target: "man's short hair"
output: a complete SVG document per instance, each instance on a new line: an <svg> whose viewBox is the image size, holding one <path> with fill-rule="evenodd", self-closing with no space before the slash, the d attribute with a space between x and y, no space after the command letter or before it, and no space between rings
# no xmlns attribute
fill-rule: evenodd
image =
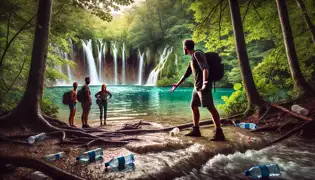
<svg viewBox="0 0 315 180"><path fill-rule="evenodd" d="M86 82L90 79L89 75L88 77L85 77L85 82Z"/></svg>
<svg viewBox="0 0 315 180"><path fill-rule="evenodd" d="M75 86L76 85L79 83L75 82L74 82L73 85L74 88Z"/></svg>
<svg viewBox="0 0 315 180"><path fill-rule="evenodd" d="M194 41L190 39L185 39L187 40L183 40L185 41L183 42L186 47L186 49L190 50L194 50Z"/></svg>

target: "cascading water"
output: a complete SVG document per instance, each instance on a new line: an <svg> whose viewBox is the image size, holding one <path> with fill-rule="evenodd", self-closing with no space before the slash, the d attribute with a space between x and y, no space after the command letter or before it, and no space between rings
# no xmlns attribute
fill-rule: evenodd
<svg viewBox="0 0 315 180"><path fill-rule="evenodd" d="M91 39L86 42L82 40L82 43L83 49L86 55L88 63L89 71L89 75L91 80L91 84L100 84L100 82L98 76L94 59L93 55L92 46L92 41Z"/></svg>
<svg viewBox="0 0 315 180"><path fill-rule="evenodd" d="M122 52L122 84L125 84L126 80L126 71L125 73L126 69L125 71L126 67L126 61L125 63L126 59L125 48L125 43L123 43Z"/></svg>
<svg viewBox="0 0 315 180"><path fill-rule="evenodd" d="M146 86L147 85L150 86L155 86L157 82L159 73L164 67L170 54L172 53L173 49L173 47L171 47L168 45L166 45L166 46L163 51L163 52L160 56L158 65L153 69L149 75Z"/></svg>
<svg viewBox="0 0 315 180"><path fill-rule="evenodd" d="M72 74L71 69L69 64L67 64L67 74L69 81L70 85L72 83L73 79L72 78ZM62 54L64 55L63 58L69 60L70 60L68 54L66 53Z"/></svg>
<svg viewBox="0 0 315 180"><path fill-rule="evenodd" d="M142 53L142 55L139 49L139 61L138 76L138 85L142 85L142 78L143 66L144 56L145 52Z"/></svg>
<svg viewBox="0 0 315 180"><path fill-rule="evenodd" d="M114 61L114 84L118 84L118 72L117 65L117 61L118 47L117 48L118 44L116 41L112 41L111 43L113 51Z"/></svg>
<svg viewBox="0 0 315 180"><path fill-rule="evenodd" d="M101 82L103 81L102 68L103 68L102 65L102 54L105 57L104 49L106 45L106 43L102 43L104 42L102 40L98 40L99 42L98 46L97 44L98 52L98 69L99 81Z"/></svg>

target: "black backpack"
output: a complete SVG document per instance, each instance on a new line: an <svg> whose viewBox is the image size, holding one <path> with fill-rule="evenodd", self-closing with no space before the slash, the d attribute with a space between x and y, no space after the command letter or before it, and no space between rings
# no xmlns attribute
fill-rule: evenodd
<svg viewBox="0 0 315 180"><path fill-rule="evenodd" d="M214 92L215 90L215 83L216 81L220 81L223 78L224 74L224 63L223 65L222 60L218 53L212 52L208 52L204 53L206 57L207 63L209 67L209 80L213 81L214 83Z"/></svg>
<svg viewBox="0 0 315 180"><path fill-rule="evenodd" d="M79 102L83 102L83 86L77 93L77 99Z"/></svg>
<svg viewBox="0 0 315 180"><path fill-rule="evenodd" d="M72 90L70 91L68 91L63 94L63 96L62 103L66 105L68 105L72 102L71 101Z"/></svg>

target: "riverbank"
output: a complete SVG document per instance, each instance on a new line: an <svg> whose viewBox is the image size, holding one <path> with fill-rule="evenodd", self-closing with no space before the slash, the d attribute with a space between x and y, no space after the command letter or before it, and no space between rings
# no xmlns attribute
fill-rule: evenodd
<svg viewBox="0 0 315 180"><path fill-rule="evenodd" d="M251 133L246 130L230 126L223 127L227 140L226 142L211 142L207 140L212 136L213 126L206 126L201 129L203 137L199 138L192 138L183 136L187 131L181 131L178 136L172 137L167 133L158 133L138 135L130 135L125 138L137 138L139 141L130 142L128 145L120 147L101 146L104 150L103 160L85 165L76 162L75 158L81 153L87 150L86 148L81 148L70 145L58 145L58 139L48 139L32 146L19 145L11 143L7 143L1 142L1 146L0 155L9 156L23 156L39 159L47 154L63 151L66 151L66 156L58 161L52 162L53 165L66 171L87 179L174 179L188 174L195 169L199 169L210 159L218 154L229 154L237 152L244 152L248 149L258 149L263 147L271 140L258 134ZM114 157L131 153L135 153L135 167L133 170L118 172L109 172L105 170L104 163ZM32 170L24 168L19 168L13 173L3 174L3 179L20 179L23 177L27 177ZM104 130L116 130L122 128L125 123L133 123L129 120L127 121L110 121L107 126L104 126ZM158 129L162 127L162 124L152 123L152 125L143 125L143 129ZM99 146L90 147L91 150ZM96 126L99 124L93 124ZM243 176L241 173L239 176Z"/></svg>

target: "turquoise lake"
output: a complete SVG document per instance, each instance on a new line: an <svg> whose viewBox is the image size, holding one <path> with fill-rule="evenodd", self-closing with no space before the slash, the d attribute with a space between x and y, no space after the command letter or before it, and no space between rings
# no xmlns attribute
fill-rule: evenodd
<svg viewBox="0 0 315 180"><path fill-rule="evenodd" d="M108 105L108 114L107 121L123 119L123 120L142 119L149 121L168 123L182 123L191 121L191 115L190 104L193 88L185 87L180 87L173 92L169 92L170 87L135 86L125 85L108 85L107 90L111 92L113 96ZM63 93L73 88L69 86L63 86L61 87L53 87L45 89L44 96L50 97L55 104L59 106L59 111L58 118L64 121L68 121L69 110L68 106L62 104L62 97ZM94 122L99 121L99 109L95 101L94 95L100 90L101 86L90 86L92 95L92 105L89 117L89 120ZM213 92L214 102L216 105L224 103L221 98L223 96L229 96L233 91L233 89L227 88L216 88L216 92ZM79 102L77 105L76 119L76 123L80 123L80 119L82 111L81 105ZM201 119L209 119L211 114L204 108L200 108L201 112Z"/></svg>

